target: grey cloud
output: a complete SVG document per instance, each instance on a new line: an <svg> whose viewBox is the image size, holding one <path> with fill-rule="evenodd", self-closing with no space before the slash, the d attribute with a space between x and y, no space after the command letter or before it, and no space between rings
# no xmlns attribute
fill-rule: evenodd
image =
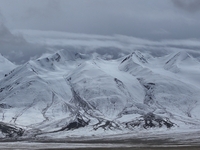
<svg viewBox="0 0 200 150"><path fill-rule="evenodd" d="M43 30L62 31L74 33L96 34L105 35L110 35L119 34L155 40L175 38L200 38L200 31L197 29L200 24L199 15L190 16L184 15L177 7L173 7L171 1L166 1L154 0L150 1L142 0L104 0L84 0L86 1L78 0L14 0L0 0L2 3L2 12L6 15L7 25L10 29L26 29Z"/></svg>
<svg viewBox="0 0 200 150"><path fill-rule="evenodd" d="M30 44L26 43L28 44L18 45L13 44L7 45L5 45L1 46L0 54L1 53L3 55L12 62L16 64L22 64L30 60L30 58L31 58L35 57L34 58L38 57L43 54L43 53L47 51L48 50L44 47L38 45L34 45Z"/></svg>
<svg viewBox="0 0 200 150"><path fill-rule="evenodd" d="M195 12L200 11L200 1L198 0L172 0L175 6L179 7L180 8L189 12Z"/></svg>
<svg viewBox="0 0 200 150"><path fill-rule="evenodd" d="M0 9L0 23L4 22L5 20L5 19L2 14Z"/></svg>
<svg viewBox="0 0 200 150"><path fill-rule="evenodd" d="M13 35L3 23L0 23L0 41L1 45L5 45L14 44L19 45L27 42L25 40L23 37L19 36L17 36Z"/></svg>
<svg viewBox="0 0 200 150"><path fill-rule="evenodd" d="M7 56L13 61L19 63L27 62L31 58L36 58L49 49L57 50L62 49L70 49L84 51L89 53L94 51L100 54L108 53L110 55L114 52L119 53L113 57L117 58L120 55L126 54L134 50L148 51L148 52L158 56L167 54L170 51L184 50L189 51L195 50L198 54L200 47L197 43L200 38L200 32L199 28L200 24L198 9L199 11L199 0L174 0L170 1L152 0L150 1L144 0L75 0L0 0L1 6L0 22L4 22L0 28L0 39L1 47L0 52ZM48 34L44 35L39 34L34 37L26 37L26 33L22 36L14 34L14 30L32 30L34 34L41 31L48 31ZM182 9L188 12L197 12L195 13L183 13ZM180 39L190 39L185 41ZM57 31L54 33L49 31ZM61 34L56 32L64 32ZM189 40L193 38L197 40ZM69 35L71 34L68 33L78 33Z"/></svg>
<svg viewBox="0 0 200 150"><path fill-rule="evenodd" d="M126 55L136 50L148 52L154 56L162 56L168 54L172 52L182 51L186 51L196 57L200 55L200 44L198 39L175 40L167 40L155 41L142 39L129 36L116 35L112 36L93 35L81 34L76 34L60 32L44 32L42 31L37 33L29 31L29 36L25 37L30 40L30 42L36 43L36 45L40 44L50 48L55 51L62 49L67 49L85 53L90 54L95 52L101 55L106 55L113 56L112 58L116 59L124 55ZM22 33L27 34L22 31Z"/></svg>
<svg viewBox="0 0 200 150"><path fill-rule="evenodd" d="M40 19L44 19L45 17L45 21L47 19L55 19L55 17L59 17L58 13L59 14L61 10L61 5L60 1L54 0L47 0L49 1L45 1L44 0L43 5L40 6L40 4L38 5L29 5L26 10L25 8L25 12L22 16L23 19L25 20L29 19L28 20L36 19L34 18Z"/></svg>
<svg viewBox="0 0 200 150"><path fill-rule="evenodd" d="M32 56L38 56L45 52L46 48L44 46L32 44L28 42L20 35L15 35L11 33L9 29L5 26L3 22L1 22L0 25L0 45L1 45L0 49L0 53L6 57L11 61L18 64L24 63L29 60Z"/></svg>
<svg viewBox="0 0 200 150"><path fill-rule="evenodd" d="M187 51L195 57L200 57L200 47L199 40L195 39L181 40L169 40L155 41L142 39L129 36L116 35L112 36L93 35L83 34L76 34L60 32L38 31L18 31L12 36L15 36L20 33L24 35L26 42L21 44L12 43L7 45L6 46L5 41L1 50L11 60L19 64L23 63L31 59L35 59L44 53L50 50L54 52L61 49L70 50L91 55L92 53L96 53L106 57L104 59L116 59L120 57L128 54L136 50L148 52L150 54L154 56L162 56L172 52L183 51Z"/></svg>

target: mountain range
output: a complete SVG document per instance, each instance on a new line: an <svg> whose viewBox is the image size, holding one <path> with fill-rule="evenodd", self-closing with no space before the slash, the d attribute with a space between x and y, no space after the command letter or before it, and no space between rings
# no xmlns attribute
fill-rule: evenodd
<svg viewBox="0 0 200 150"><path fill-rule="evenodd" d="M200 79L200 62L187 53L183 51L159 57L155 57L143 52L135 51L126 56L114 59L95 53L89 55L85 53L79 53L73 50L61 50L51 54L42 56L34 60L31 60L22 65L15 65L2 56L0 56L0 121L0 125L1 137L39 137L50 136L59 137L72 135L97 134L103 134L107 131L118 132L137 130L159 129L180 128L200 125Z"/></svg>

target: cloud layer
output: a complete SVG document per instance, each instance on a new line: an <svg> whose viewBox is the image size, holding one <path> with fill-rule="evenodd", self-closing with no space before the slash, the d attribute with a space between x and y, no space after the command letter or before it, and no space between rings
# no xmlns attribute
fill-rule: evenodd
<svg viewBox="0 0 200 150"><path fill-rule="evenodd" d="M28 42L20 35L15 35L10 32L6 26L2 23L0 23L0 45L1 45L0 49L0 53L6 57L14 63L19 64L27 62L31 57L35 57L39 56L43 53L45 52L46 48L43 46L42 45L32 44Z"/></svg>
<svg viewBox="0 0 200 150"><path fill-rule="evenodd" d="M0 0L1 4L1 10L6 20L6 25L11 29L20 29L64 31L64 32L106 35L111 35L118 34L153 40L168 39L175 39L200 38L200 30L198 29L200 25L199 0L167 0L169 1L153 0L150 1L142 0L84 0L86 1L78 0L15 0Z"/></svg>
<svg viewBox="0 0 200 150"><path fill-rule="evenodd" d="M0 43L1 45L0 52L10 60L18 64L24 63L32 58L36 58L50 50L55 51L61 49L73 49L82 52L90 53L95 52L103 55L107 53L111 55L115 58L129 53L135 50L146 51L156 56L164 55L172 51L178 51L183 50L187 51L196 57L199 57L200 44L200 32L199 28L200 24L200 5L199 0L170 0L168 1L154 0L149 1L143 0L89 0L84 1L80 0L29 0L0 0Z"/></svg>
<svg viewBox="0 0 200 150"><path fill-rule="evenodd" d="M128 54L136 50L148 52L150 54L154 56L162 56L172 52L182 51L186 51L195 57L199 59L200 57L200 44L199 40L195 39L179 40L168 40L154 41L128 36L118 35L108 36L96 35L82 34L78 34L63 32L48 31L28 30L16 30L11 33L3 24L0 27L0 41L1 47L0 52L10 60L18 64L21 64L25 62L38 57L45 53L54 52L61 49L68 49L83 53L90 55L92 53L97 53L101 55L108 56L109 58L116 59L120 57Z"/></svg>
<svg viewBox="0 0 200 150"><path fill-rule="evenodd" d="M25 39L30 43L34 45L39 45L44 47L54 52L61 49L69 49L84 53L90 54L94 52L103 55L112 55L112 59L116 59L124 55L126 55L136 50L148 52L150 54L154 56L162 56L172 52L182 51L186 51L191 54L196 58L200 56L200 44L199 40L195 39L177 40L168 40L154 41L128 36L118 35L108 36L96 35L82 34L78 34L63 32L48 31L26 30L17 30L13 33L18 34L23 34Z"/></svg>

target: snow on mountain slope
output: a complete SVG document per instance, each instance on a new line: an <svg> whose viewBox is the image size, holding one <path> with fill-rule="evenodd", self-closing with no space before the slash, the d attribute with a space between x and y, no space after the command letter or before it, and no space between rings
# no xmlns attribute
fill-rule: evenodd
<svg viewBox="0 0 200 150"><path fill-rule="evenodd" d="M179 53L171 54L169 55L164 58L165 60L164 65L163 65L165 70L167 70L173 73L172 75L173 77L175 76L178 78L176 79L183 80L181 81L188 83L186 84L191 84L197 87L199 87L200 83L199 77L200 75L200 62L187 53L185 52L177 52Z"/></svg>
<svg viewBox="0 0 200 150"><path fill-rule="evenodd" d="M125 57L114 60L105 60L103 56L95 54L90 56L73 51L67 50L62 50L52 54L38 58L40 59L30 61L23 65L16 68L0 81L0 105L1 109L0 116L2 122L6 123L9 128L10 125L21 126L24 130L24 135L31 136L31 135L38 136L55 134L61 132L66 134L69 132L79 134L73 129L82 130L81 127L94 132L99 129L110 130L108 129L116 130L133 129L137 127L141 128L158 127L165 127L169 128L175 125L180 126L183 124L195 124L200 125L200 118L198 114L200 110L200 95L199 82L194 84L189 82L193 80L193 76L189 76L190 72L188 72L187 68L191 69L194 65L199 68L198 62L188 54L182 53L178 53L175 55L170 55L160 58L155 58L146 54L136 51ZM174 65L179 68L179 72L173 70ZM198 70L193 69L194 73L199 74ZM18 129L14 132L18 133ZM194 79L199 79L199 76Z"/></svg>
<svg viewBox="0 0 200 150"><path fill-rule="evenodd" d="M4 77L5 75L6 74L16 67L16 65L15 65L8 60L0 54L0 79Z"/></svg>
<svg viewBox="0 0 200 150"><path fill-rule="evenodd" d="M120 70L129 73L138 79L146 92L144 100L144 103L151 107L151 108L155 110L152 111L163 114L167 114L171 116L178 115L186 116L190 117L193 116L197 117L196 113L191 113L194 108L199 110L199 104L198 97L200 96L199 92L199 88L197 88L197 82L196 85L190 84L183 79L176 77L170 72L168 72L162 69L162 61L159 62L159 59L154 60L146 65L140 63L136 63L135 59L130 55L123 60L119 67ZM181 56L180 60L175 61L185 60L183 56ZM193 62L197 62L196 61L191 58ZM189 66L190 61L186 66ZM193 76L190 76L191 81ZM199 73L197 69L196 73ZM189 56L188 54L184 56ZM182 74L177 74L180 75ZM188 79L189 81L189 76Z"/></svg>
<svg viewBox="0 0 200 150"><path fill-rule="evenodd" d="M176 53L172 56L171 57L167 62L166 60L165 66L164 66L166 70L170 70L174 72L178 72L179 70L175 70L176 68L179 69L177 68L181 67L179 68L186 67L193 65L197 65L198 61L193 58L188 53L184 52L180 52Z"/></svg>

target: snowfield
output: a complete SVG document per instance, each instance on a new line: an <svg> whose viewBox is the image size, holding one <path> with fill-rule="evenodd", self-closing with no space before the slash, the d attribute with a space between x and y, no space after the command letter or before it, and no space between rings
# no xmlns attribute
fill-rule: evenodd
<svg viewBox="0 0 200 150"><path fill-rule="evenodd" d="M200 121L200 62L185 52L180 52L171 54L161 57L154 57L147 54L136 51L124 57L116 59L104 59L107 57L96 54L88 55L69 50L61 50L53 54L46 55L35 60L32 60L20 66L16 66L7 60L2 56L0 58L0 66L6 66L1 68L0 73L0 124L1 138L35 139L60 139L70 137L91 137L93 138L111 135L126 137L137 136L141 134L153 135L158 132L164 136L167 133L180 133L194 131L199 133Z"/></svg>

